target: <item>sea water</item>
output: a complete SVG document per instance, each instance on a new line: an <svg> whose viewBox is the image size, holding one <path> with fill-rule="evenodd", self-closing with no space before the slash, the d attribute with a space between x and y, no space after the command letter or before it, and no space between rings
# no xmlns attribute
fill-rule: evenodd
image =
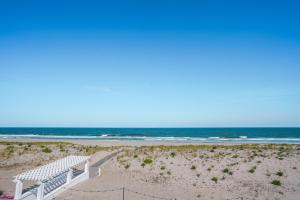
<svg viewBox="0 0 300 200"><path fill-rule="evenodd" d="M206 142L207 143L283 143L300 144L300 128L0 128L0 138L17 138L22 139L26 138L37 139L77 139L100 140L136 140L159 141L170 141L202 143Z"/></svg>

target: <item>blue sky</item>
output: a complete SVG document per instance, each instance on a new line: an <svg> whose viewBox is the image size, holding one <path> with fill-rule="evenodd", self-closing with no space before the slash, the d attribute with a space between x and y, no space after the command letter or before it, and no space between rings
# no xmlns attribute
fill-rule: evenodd
<svg viewBox="0 0 300 200"><path fill-rule="evenodd" d="M295 1L124 1L34 1L0 1L0 126L49 126L94 127L213 127L236 126L300 126L300 3Z"/></svg>

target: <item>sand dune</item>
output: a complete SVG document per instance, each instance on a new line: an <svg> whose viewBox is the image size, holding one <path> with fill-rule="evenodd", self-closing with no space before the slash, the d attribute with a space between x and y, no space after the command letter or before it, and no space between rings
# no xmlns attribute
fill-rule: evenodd
<svg viewBox="0 0 300 200"><path fill-rule="evenodd" d="M102 172L101 176L93 178L80 184L58 196L57 199L122 199L124 186L125 199L154 199L158 197L162 199L295 199L299 199L300 193L300 168L300 145L215 145L182 145L182 144L163 146L159 143L155 144L151 142L145 144L130 142L131 146L122 146L123 151L115 157L101 166ZM32 150L40 151L35 157L40 163L29 163L32 154L24 152L18 155L22 148L26 148L29 144L1 144L2 157L9 146L14 146L14 153L0 162L1 167L0 171L1 177L10 177L15 174L34 165L49 161L70 154L91 154L93 162L97 160L113 150L113 148L97 146L85 146L92 143L88 141L76 141L76 144L63 144L64 151L60 150L62 144L43 144L43 148L35 143L31 145ZM14 190L14 184L7 184L7 180L1 179L0 184L1 190L9 194ZM128 145L128 142L118 142L117 145ZM52 151L47 153L42 150L48 147ZM13 161L18 161L17 164L13 165ZM94 145L98 142L92 141Z"/></svg>

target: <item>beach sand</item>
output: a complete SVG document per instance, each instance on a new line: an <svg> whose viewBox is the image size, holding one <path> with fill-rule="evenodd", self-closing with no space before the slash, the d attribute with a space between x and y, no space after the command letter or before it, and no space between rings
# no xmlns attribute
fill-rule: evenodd
<svg viewBox="0 0 300 200"><path fill-rule="evenodd" d="M124 187L125 199L135 200L140 199L155 199L154 197L165 199L295 199L299 199L300 195L300 145L261 145L255 144L251 145L227 144L194 144L170 142L136 141L118 141L62 140L71 143L65 144L51 139L51 143L35 143L42 140L14 140L23 143L6 143L3 139L0 148L1 152L0 171L0 190L7 194L13 194L15 184L11 180L12 176L28 169L68 155L92 155L92 162L95 162L118 148L122 149L121 153L101 166L101 176L95 177L79 184L59 195L56 199L122 199ZM28 148L28 142L35 142ZM48 147L51 152L44 151Z"/></svg>

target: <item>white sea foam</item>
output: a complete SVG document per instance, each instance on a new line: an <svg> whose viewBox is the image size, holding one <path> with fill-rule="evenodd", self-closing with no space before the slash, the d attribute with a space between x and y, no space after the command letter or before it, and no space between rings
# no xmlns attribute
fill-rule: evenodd
<svg viewBox="0 0 300 200"><path fill-rule="evenodd" d="M207 137L210 139L219 139L221 137Z"/></svg>
<svg viewBox="0 0 300 200"><path fill-rule="evenodd" d="M99 137L107 137L109 135L105 134L103 134Z"/></svg>

